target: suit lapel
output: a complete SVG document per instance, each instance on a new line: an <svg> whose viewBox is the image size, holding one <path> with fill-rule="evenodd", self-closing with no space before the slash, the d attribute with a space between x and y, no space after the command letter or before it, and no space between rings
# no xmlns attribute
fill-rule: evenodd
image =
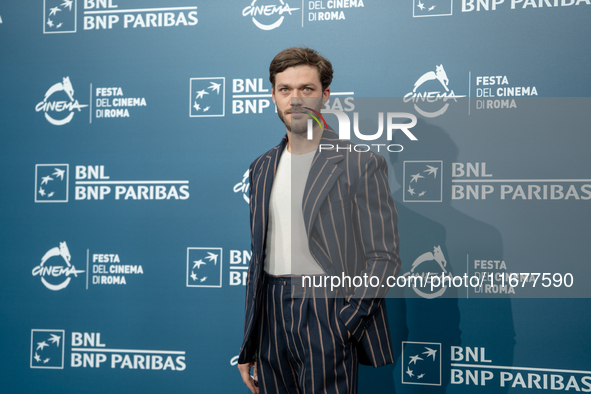
<svg viewBox="0 0 591 394"><path fill-rule="evenodd" d="M343 171L343 167L338 165L344 158L344 153L340 153L335 150L330 150L325 149L318 151L314 158L306 184L302 204L303 209L304 223L309 238L311 231L319 209L334 184ZM336 133L328 129L324 131L320 144L331 144L334 146L339 143Z"/></svg>

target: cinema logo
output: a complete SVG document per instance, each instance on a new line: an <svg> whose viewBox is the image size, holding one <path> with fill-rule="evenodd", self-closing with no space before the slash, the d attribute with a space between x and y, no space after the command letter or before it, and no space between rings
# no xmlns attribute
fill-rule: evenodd
<svg viewBox="0 0 591 394"><path fill-rule="evenodd" d="M386 119L386 136L388 141L392 141L395 130L400 130L412 141L418 141L409 129L413 127L417 124L417 119L414 114L402 112L387 112L385 116L383 111L378 113L378 130L372 134L362 134L359 128L359 112L353 112L353 130L355 137L363 141L376 141L382 137L384 130L384 118ZM338 122L338 131L339 139L344 140L351 140L351 122L348 114L343 111L328 109L321 109L319 113L308 107L304 107L311 118L307 119L307 137L309 141L313 139L314 120L321 130L328 126L322 114L332 114L336 115ZM363 143L352 145L350 144L346 146L320 143L319 148L320 151L327 150L365 152L372 150L379 152L383 152L387 151L393 153L402 152L403 146L399 144L379 144L375 143L369 144ZM410 120L401 124L400 120Z"/></svg>
<svg viewBox="0 0 591 394"><path fill-rule="evenodd" d="M240 193L245 201L248 205L250 203L249 192L250 183L249 180L249 169L248 171L247 169L242 178L242 181L236 184L233 189L234 193Z"/></svg>
<svg viewBox="0 0 591 394"><path fill-rule="evenodd" d="M241 14L246 17L251 17L253 24L260 29L267 31L275 29L282 25L286 15L291 16L293 11L301 10L298 8L291 8L288 3L282 0L276 1L272 4L263 4L263 0L257 4L257 0L253 0L250 5L244 8ZM271 0L265 0L269 2L274 2Z"/></svg>
<svg viewBox="0 0 591 394"><path fill-rule="evenodd" d="M443 115L447 110L449 106L449 99L457 103L457 98L467 97L464 95L456 95L453 90L449 88L449 80L442 64L436 66L436 70L427 72L420 77L415 83L412 91L404 95L403 100L405 103L412 102L416 111L421 115L428 118L433 118Z"/></svg>
<svg viewBox="0 0 591 394"><path fill-rule="evenodd" d="M36 112L43 112L46 119L49 123L57 126L61 126L71 122L75 114L89 105L81 105L74 97L74 89L69 77L64 77L61 82L56 83L47 90L42 101L38 103L35 107Z"/></svg>
<svg viewBox="0 0 591 394"><path fill-rule="evenodd" d="M71 262L71 257L69 249L65 241L59 243L59 245L48 250L43 256L39 265L32 270L32 276L39 276L43 285L50 290L57 291L64 289L70 284L72 277L76 277L86 271L77 269Z"/></svg>
<svg viewBox="0 0 591 394"><path fill-rule="evenodd" d="M447 262L442 251L440 245L433 247L433 252L426 252L417 257L412 264L410 271L400 275L407 278L408 282L415 293L422 298L429 299L438 298L444 294L448 287L443 280L440 285L435 286L433 281L434 276L436 279L446 277L450 277L450 284L453 277L446 269ZM433 290L434 286L437 290Z"/></svg>

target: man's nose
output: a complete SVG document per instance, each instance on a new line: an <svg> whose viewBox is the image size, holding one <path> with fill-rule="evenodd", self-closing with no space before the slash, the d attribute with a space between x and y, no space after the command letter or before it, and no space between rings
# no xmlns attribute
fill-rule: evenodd
<svg viewBox="0 0 591 394"><path fill-rule="evenodd" d="M301 92L296 89L294 89L291 94L291 105L294 106L301 106L303 101L302 98L303 96Z"/></svg>

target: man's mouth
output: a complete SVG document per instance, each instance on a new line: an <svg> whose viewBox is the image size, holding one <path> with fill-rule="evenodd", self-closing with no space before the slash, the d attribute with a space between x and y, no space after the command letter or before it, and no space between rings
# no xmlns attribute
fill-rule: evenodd
<svg viewBox="0 0 591 394"><path fill-rule="evenodd" d="M302 109L292 109L287 112L289 114L302 114L306 112Z"/></svg>

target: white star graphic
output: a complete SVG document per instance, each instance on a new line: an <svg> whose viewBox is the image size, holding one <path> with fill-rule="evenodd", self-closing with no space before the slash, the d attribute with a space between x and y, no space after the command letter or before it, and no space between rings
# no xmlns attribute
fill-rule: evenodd
<svg viewBox="0 0 591 394"><path fill-rule="evenodd" d="M56 344L59 348L60 339L62 338L59 336L54 334L50 334L51 336L50 340L49 338L48 340L53 343L57 343Z"/></svg>
<svg viewBox="0 0 591 394"><path fill-rule="evenodd" d="M422 353L423 354L427 354L426 358L427 357L432 356L433 358L433 362L435 359L435 355L436 357L437 350L429 348L430 347L426 347L424 348L428 350L427 351Z"/></svg>
<svg viewBox="0 0 591 394"><path fill-rule="evenodd" d="M68 7L70 11L72 10L72 6L73 0L64 0L64 3L60 4L65 8Z"/></svg>
<svg viewBox="0 0 591 394"><path fill-rule="evenodd" d="M412 363L414 363L416 366L416 362L419 360L424 360L418 356L420 355L414 355L416 356L411 356L410 359L409 364Z"/></svg>
<svg viewBox="0 0 591 394"><path fill-rule="evenodd" d="M55 171L52 175L55 175L57 179L57 177L58 177L63 181L65 170L57 169L59 168L55 168L54 167Z"/></svg>
<svg viewBox="0 0 591 394"><path fill-rule="evenodd" d="M200 259L201 260L194 261L194 265L193 269L198 268L196 269L200 269L200 266L206 264L206 262L204 262Z"/></svg>
<svg viewBox="0 0 591 394"><path fill-rule="evenodd" d="M211 85L210 87L207 87L213 91L215 90L218 95L220 92L220 90L221 84L215 83L216 82L211 82L210 81Z"/></svg>
<svg viewBox="0 0 591 394"><path fill-rule="evenodd" d="M42 180L41 185L46 184L49 182L47 181L51 181L54 179L50 177L52 176L45 176L47 177L43 177Z"/></svg>
<svg viewBox="0 0 591 394"><path fill-rule="evenodd" d="M197 94L196 99L204 98L202 97L206 94L210 94L204 89L200 91L197 91Z"/></svg>
<svg viewBox="0 0 591 394"><path fill-rule="evenodd" d="M208 252L208 256L205 258L208 259L210 261L214 260L214 265L217 265L217 259L218 255L210 252Z"/></svg>
<svg viewBox="0 0 591 394"><path fill-rule="evenodd" d="M419 172L418 174L412 175L411 174L411 179L410 183L414 182L417 183L419 178L424 178Z"/></svg>
<svg viewBox="0 0 591 394"><path fill-rule="evenodd" d="M412 370L410 370L410 369L407 365L407 370L405 372L410 376L408 377L413 377L414 375Z"/></svg>
<svg viewBox="0 0 591 394"><path fill-rule="evenodd" d="M435 179L437 176L437 172L439 168L437 167L435 167L427 165L426 164L427 170L422 171L425 172L427 172L429 176L429 174L433 174Z"/></svg>

